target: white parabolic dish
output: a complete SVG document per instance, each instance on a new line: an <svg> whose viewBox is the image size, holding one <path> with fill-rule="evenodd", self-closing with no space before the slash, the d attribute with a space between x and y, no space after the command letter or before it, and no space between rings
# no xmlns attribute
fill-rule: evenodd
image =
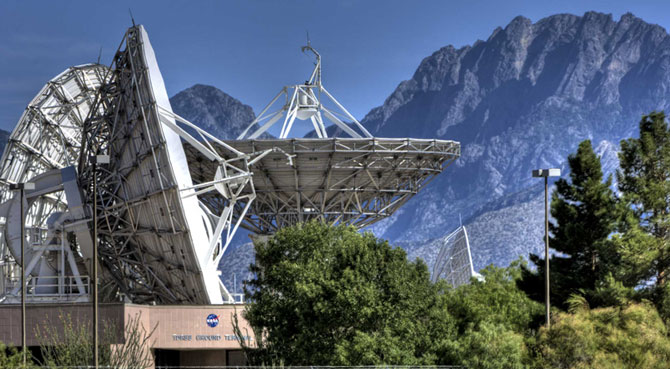
<svg viewBox="0 0 670 369"><path fill-rule="evenodd" d="M82 129L100 87L104 82L108 68L97 64L87 64L69 68L49 81L29 104L11 134L0 161L0 243L0 301L17 301L20 289L20 235L21 223L25 224L28 235L26 244L43 243L50 247L34 248L28 247L25 252L26 275L32 277L33 283L42 294L55 295L57 282L62 275L73 276L79 273L85 274L92 252L91 238L84 239L88 228L85 224L75 225L76 221L86 217L82 210L73 167L79 160ZM75 232L81 232L82 238L76 248L78 252L73 252L74 246L54 231L62 225ZM26 191L26 199L21 199L17 192L9 190L9 185L29 181L37 182L35 190ZM68 299L77 300L86 295L87 282L78 277L72 279L74 292ZM75 199L79 206L70 217L63 216L69 205L76 206ZM22 200L25 207L23 218L19 209Z"/></svg>

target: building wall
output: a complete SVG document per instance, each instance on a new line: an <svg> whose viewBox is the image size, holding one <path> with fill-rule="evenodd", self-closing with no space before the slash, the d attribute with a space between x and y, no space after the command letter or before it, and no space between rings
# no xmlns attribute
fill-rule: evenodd
<svg viewBox="0 0 670 369"><path fill-rule="evenodd" d="M37 334L38 330L44 331L46 325L59 332L63 332L64 322L68 316L73 324L92 324L92 308L90 304L26 304L26 342L28 346L38 346L40 342ZM14 304L0 304L0 342L10 345L21 346L21 306ZM124 304L101 304L99 310L99 325L102 330L103 324L107 324L113 329L121 329L124 315Z"/></svg>
<svg viewBox="0 0 670 369"><path fill-rule="evenodd" d="M253 336L247 322L240 316L244 306L238 305L183 306L152 306L126 305L126 316L141 312L144 320L145 312L149 316L148 323L151 328L155 327L153 348L170 349L206 349L211 348L240 349L239 339L234 335L232 319L237 310L240 327L244 335ZM207 323L207 317L211 314L218 316L218 324L214 327L210 327Z"/></svg>
<svg viewBox="0 0 670 369"><path fill-rule="evenodd" d="M116 303L112 304L100 304L100 330L104 325L118 332L118 344L122 344L124 328L132 317L139 317L141 325L149 332L153 331L147 350L178 350L180 364L186 366L211 365L226 365L226 357L231 355L238 366L240 359L240 342L233 330L233 315L237 312L241 330L250 344L255 344L253 335L247 322L241 316L244 305L220 305L190 306L186 305L154 306ZM92 305L78 303L76 304L28 304L26 310L27 346L38 346L40 341L36 334L38 329L48 325L63 333L63 316L69 316L74 324L90 323L92 318ZM16 346L21 346L21 305L0 305L0 342ZM210 315L218 317L218 322L214 319L207 320Z"/></svg>

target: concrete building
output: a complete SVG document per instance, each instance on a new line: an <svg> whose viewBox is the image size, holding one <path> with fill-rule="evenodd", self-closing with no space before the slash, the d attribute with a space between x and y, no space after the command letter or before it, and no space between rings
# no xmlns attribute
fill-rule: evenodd
<svg viewBox="0 0 670 369"><path fill-rule="evenodd" d="M244 305L158 305L154 306L118 303L100 304L100 329L115 332L116 340L113 344L123 345L125 327L131 317L139 317L141 324L148 332L152 332L146 350L150 350L153 362L150 368L165 366L241 366L247 364L239 340L244 339L250 344L254 344L254 337L247 323L241 316ZM90 327L92 308L90 304L80 303L68 304L32 304L27 306L26 313L27 344L35 354L39 356L39 346L44 343L44 338L39 336L38 332L48 326L62 334L64 327L64 317L69 317L73 324L85 324ZM0 304L0 343L21 347L21 307L17 304ZM243 337L236 336L233 329L233 316L237 312L240 328L243 333Z"/></svg>

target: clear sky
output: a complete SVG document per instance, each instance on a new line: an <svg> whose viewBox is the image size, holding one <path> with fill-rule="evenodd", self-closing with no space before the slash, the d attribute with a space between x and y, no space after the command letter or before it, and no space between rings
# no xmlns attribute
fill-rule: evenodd
<svg viewBox="0 0 670 369"><path fill-rule="evenodd" d="M170 96L197 83L213 85L254 108L257 113L285 85L303 82L311 70L312 58L302 54L298 48L305 43L307 29L314 47L323 55L324 85L360 120L372 108L381 104L401 81L409 78L423 58L446 45L463 46L488 37L496 27L505 25L516 16L523 15L534 21L556 13L582 14L590 10L613 14L615 20L628 11L649 22L670 28L670 2L653 0L633 1L608 0L604 1L578 0L546 1L499 0L483 1L470 0L432 1L305 1L24 1L3 0L0 4L0 128L12 130L25 107L45 82L69 66L95 61L102 47L102 63L109 64L126 28L131 24L129 13L130 7L137 23L144 24L152 41Z"/></svg>

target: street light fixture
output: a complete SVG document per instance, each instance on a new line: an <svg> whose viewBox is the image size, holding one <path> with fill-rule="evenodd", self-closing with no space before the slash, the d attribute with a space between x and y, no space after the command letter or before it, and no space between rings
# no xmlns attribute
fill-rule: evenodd
<svg viewBox="0 0 670 369"><path fill-rule="evenodd" d="M561 170L557 168L552 168L550 169L538 169L532 171L532 177L540 177L544 178L545 190L545 298L546 320L546 324L547 328L550 328L550 285L549 262L549 248L548 225L548 177L559 177L561 173Z"/></svg>
<svg viewBox="0 0 670 369"><path fill-rule="evenodd" d="M23 366L26 367L26 352L27 348L26 343L26 292L25 269L25 230L24 207L23 203L24 199L25 190L34 190L34 183L27 182L25 183L20 183L10 184L9 189L13 191L20 190L20 202L21 236L21 304L22 340L22 356Z"/></svg>
<svg viewBox="0 0 670 369"><path fill-rule="evenodd" d="M96 155L90 159L93 166L93 209L92 213L93 231L93 249L92 272L93 318L93 332L94 340L93 344L94 348L94 367L98 369L99 365L99 357L98 346L99 342L98 327L98 246L97 223L97 164L109 164L111 158L107 155Z"/></svg>

